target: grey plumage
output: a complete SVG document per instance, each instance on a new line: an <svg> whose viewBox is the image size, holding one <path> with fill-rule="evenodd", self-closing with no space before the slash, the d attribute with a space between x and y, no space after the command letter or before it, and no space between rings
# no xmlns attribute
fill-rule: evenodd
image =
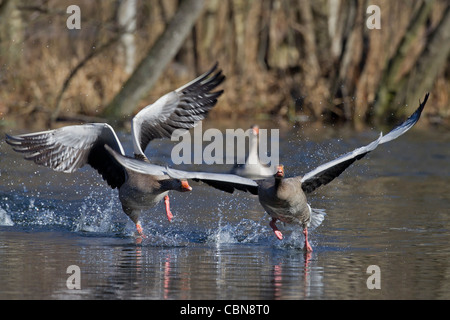
<svg viewBox="0 0 450 320"><path fill-rule="evenodd" d="M198 124L215 105L219 96L223 93L223 90L211 92L224 81L225 77L220 70L214 74L217 68L216 63L209 71L185 85L167 94L160 98L154 103L142 109L132 120L132 133L134 137L133 143L134 147L134 153L145 157L144 152L149 142L154 139L161 138L170 138L178 128L177 134L182 134L194 127Z"/></svg>
<svg viewBox="0 0 450 320"><path fill-rule="evenodd" d="M80 125L68 126L57 129L20 135L6 135L6 142L12 146L15 151L25 154L25 159L50 168L56 171L73 172L87 164L97 170L111 187L119 189L119 196L126 212L134 222L138 221L140 210L144 207L153 206L160 199L162 194L166 195L168 190L186 191L191 188L187 185L183 186L180 181L167 176L161 177L157 174L153 175L143 175L121 165L105 147L105 146L123 156L125 155L123 148L113 128L105 123L91 123ZM135 157L140 162L149 162L144 153L147 146L152 139L170 137L176 129L179 134L183 134L203 120L211 109L216 105L218 97L222 94L223 90L212 92L215 88L221 84L225 78L216 63L209 71L185 85L165 95L152 104L141 110L132 120L132 135ZM169 217L168 206L166 208Z"/></svg>
<svg viewBox="0 0 450 320"><path fill-rule="evenodd" d="M214 187L227 192L232 192L236 189L253 193L258 195L260 203L272 218L270 225L279 239L281 239L281 234L274 223L278 220L288 223L299 223L304 230L305 238L305 248L311 250L307 240L307 228L311 225L316 227L323 221L324 211L313 209L308 205L306 195L322 185L326 185L337 177L355 161L359 160L382 144L397 138L412 128L419 119L430 94L426 94L425 98L418 108L408 119L384 136L380 134L379 138L365 146L356 149L318 167L302 176L288 178L284 178L284 166L279 166L274 176L266 179L257 181L229 174L220 174L201 172L180 172L176 170L167 170L167 174L173 178L200 180Z"/></svg>

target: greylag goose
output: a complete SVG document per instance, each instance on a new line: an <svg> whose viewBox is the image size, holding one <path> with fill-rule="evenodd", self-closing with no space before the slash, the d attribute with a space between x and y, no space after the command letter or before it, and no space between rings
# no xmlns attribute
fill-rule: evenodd
<svg viewBox="0 0 450 320"><path fill-rule="evenodd" d="M236 164L229 173L253 179L263 179L273 175L276 172L269 166L265 165L261 163L258 153L259 132L259 128L257 125L253 125L250 129L249 144L249 152L244 164Z"/></svg>
<svg viewBox="0 0 450 320"><path fill-rule="evenodd" d="M284 167L279 165L273 177L257 181L229 174L220 174L201 172L189 172L166 168L166 173L173 178L198 181L202 181L211 186L233 194L235 189L257 194L261 205L272 218L270 225L277 238L281 240L283 237L281 232L276 225L277 220L287 223L296 223L301 225L305 238L304 249L308 252L312 251L308 238L308 227L318 227L324 219L324 211L311 208L307 201L307 195L322 185L326 185L341 174L344 170L357 160L362 159L365 155L374 150L377 146L398 138L414 126L419 119L430 94L426 94L425 98L418 108L408 119L385 135L380 134L378 139L367 145L356 149L318 167L302 176L285 178Z"/></svg>
<svg viewBox="0 0 450 320"><path fill-rule="evenodd" d="M120 200L124 211L136 225L137 232L142 235L142 228L139 218L142 209L154 206L159 201L164 199L167 216L170 222L172 215L170 210L168 190L191 191L188 181L181 181L162 175L144 176L125 168L117 162L105 148L105 145L125 156L124 150L113 128L105 123L88 123L88 124L68 126L57 129L34 133L18 135L6 135L6 142L12 146L15 151L26 154L25 159L50 168L56 171L71 173L88 164L99 172L103 178L113 189L118 188ZM210 70L183 86L163 96L153 103L142 109L132 120L132 137L134 153L134 157L141 162L150 163L143 152L152 139L171 137L172 133L186 132L204 119L210 110L216 105L218 97L222 94L223 90L212 92L215 88L221 84L225 78L221 70L217 70L217 62Z"/></svg>

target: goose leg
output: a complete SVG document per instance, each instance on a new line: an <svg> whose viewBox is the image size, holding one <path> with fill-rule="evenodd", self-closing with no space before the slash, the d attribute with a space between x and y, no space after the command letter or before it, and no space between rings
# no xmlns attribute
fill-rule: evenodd
<svg viewBox="0 0 450 320"><path fill-rule="evenodd" d="M171 213L170 208L169 196L167 194L164 198L165 206L167 217L169 221L170 223L173 217L173 214Z"/></svg>
<svg viewBox="0 0 450 320"><path fill-rule="evenodd" d="M276 236L279 240L282 240L283 238L283 234L282 236L281 230L280 232L276 225L277 218L272 218L271 222L269 224L273 230Z"/></svg>
<svg viewBox="0 0 450 320"><path fill-rule="evenodd" d="M136 229L138 233L139 236L143 238L145 238L145 235L144 235L142 226L140 221L139 221L137 222L136 223Z"/></svg>
<svg viewBox="0 0 450 320"><path fill-rule="evenodd" d="M306 252L311 252L313 251L311 246L310 245L308 241L308 232L306 227L303 229L303 233L305 238L305 243L304 250L306 250Z"/></svg>
<svg viewBox="0 0 450 320"><path fill-rule="evenodd" d="M124 211L135 224L138 235L139 236L142 238L146 238L145 237L143 233L143 229L141 223L139 219L141 212L142 211L138 209L134 209L128 205L122 204L122 207Z"/></svg>

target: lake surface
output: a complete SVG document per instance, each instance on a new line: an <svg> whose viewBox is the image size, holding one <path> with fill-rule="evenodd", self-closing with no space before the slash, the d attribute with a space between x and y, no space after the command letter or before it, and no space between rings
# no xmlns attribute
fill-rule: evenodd
<svg viewBox="0 0 450 320"><path fill-rule="evenodd" d="M25 160L4 142L0 142L0 299L281 299L450 299L450 132L439 128L417 126L397 140L381 146L364 159L355 163L331 183L316 190L309 198L312 207L326 209L327 215L321 226L309 234L313 251L308 257L302 252L303 236L298 227L278 224L286 238L281 241L276 239L268 224L270 220L255 197L239 192L232 195L192 182L193 191L189 193L171 193L172 224L167 221L162 203L146 212L142 218L144 231L149 236L139 244L134 237L134 226L121 209L116 190L111 190L93 168L86 167L73 174L58 173ZM316 166L377 138L379 130L355 131L343 128L306 126L280 129L280 155L288 176L305 174ZM165 140L152 142L146 152L155 163L170 163L171 149L177 143ZM68 266L78 266L80 289L71 289L67 282L73 274ZM230 166L199 166L179 165L183 169L226 171ZM131 155L131 142L128 134L119 134L127 152ZM381 289L370 289L370 284L377 284Z"/></svg>

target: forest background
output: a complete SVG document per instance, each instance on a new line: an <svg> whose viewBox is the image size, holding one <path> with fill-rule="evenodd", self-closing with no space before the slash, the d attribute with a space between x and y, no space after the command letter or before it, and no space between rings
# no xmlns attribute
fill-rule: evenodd
<svg viewBox="0 0 450 320"><path fill-rule="evenodd" d="M78 0L0 0L0 127L46 128L73 122L110 121L123 122L162 95L186 83L218 62L227 78L222 88L226 91L208 117L215 119L236 119L251 118L251 122L268 119L282 119L288 122L343 122L358 126L397 120L414 111L427 92L432 93L423 117L428 124L448 126L450 122L450 3L445 0L316 0L108 0L100 1ZM378 12L367 10L371 5L379 8L379 28L373 28ZM74 5L79 8L79 12L68 9Z"/></svg>

